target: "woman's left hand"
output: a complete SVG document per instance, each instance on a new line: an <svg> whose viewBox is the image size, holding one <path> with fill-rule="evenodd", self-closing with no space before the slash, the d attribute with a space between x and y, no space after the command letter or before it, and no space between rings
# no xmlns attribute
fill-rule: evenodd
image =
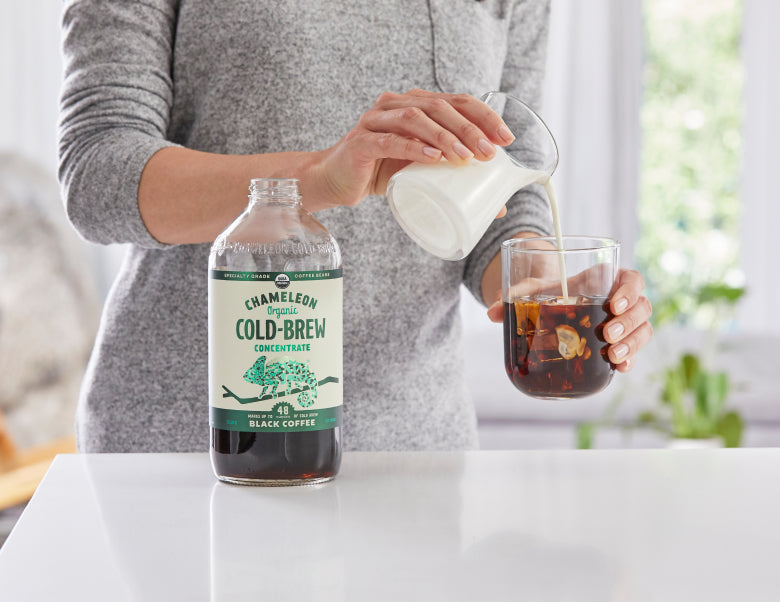
<svg viewBox="0 0 780 602"><path fill-rule="evenodd" d="M644 280L640 273L634 270L620 269L609 302L609 308L614 317L605 324L604 335L609 346L608 353L609 358L619 372L628 372L633 368L637 352L650 341L653 335L653 330L649 321L652 311L650 302L642 293L644 286ZM503 322L503 308L499 293L499 300L488 308L488 317L494 322Z"/></svg>
<svg viewBox="0 0 780 602"><path fill-rule="evenodd" d="M608 353L610 360L620 372L628 372L633 368L637 352L651 340L653 332L649 319L652 313L652 308L649 300L641 294L645 286L644 280L640 273L634 270L621 269L618 274L613 293L610 297L609 304L610 310L614 317L605 324L604 335L609 346Z"/></svg>

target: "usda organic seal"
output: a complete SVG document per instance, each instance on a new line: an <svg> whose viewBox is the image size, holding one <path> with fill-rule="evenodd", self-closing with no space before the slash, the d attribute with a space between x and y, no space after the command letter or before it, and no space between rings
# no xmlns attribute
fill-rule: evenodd
<svg viewBox="0 0 780 602"><path fill-rule="evenodd" d="M277 288L282 289L286 289L290 284L290 277L283 273L279 273L276 277L274 281Z"/></svg>

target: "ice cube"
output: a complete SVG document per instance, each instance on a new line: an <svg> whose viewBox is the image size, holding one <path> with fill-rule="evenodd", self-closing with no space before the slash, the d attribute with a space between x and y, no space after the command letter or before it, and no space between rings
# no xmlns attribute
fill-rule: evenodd
<svg viewBox="0 0 780 602"><path fill-rule="evenodd" d="M573 327L566 325L560 325L556 327L556 333L558 341L558 351L564 359L572 359L577 356L577 351L580 344L580 338L577 332Z"/></svg>

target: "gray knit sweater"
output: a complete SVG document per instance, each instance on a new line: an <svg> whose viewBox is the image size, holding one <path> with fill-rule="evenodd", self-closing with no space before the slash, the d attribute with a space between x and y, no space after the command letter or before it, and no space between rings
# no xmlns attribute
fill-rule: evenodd
<svg viewBox="0 0 780 602"><path fill-rule="evenodd" d="M63 12L65 73L60 124L60 178L69 219L86 239L104 244L131 243L106 303L96 344L85 379L77 417L78 445L82 451L206 451L208 447L207 330L206 298L208 245L164 245L152 238L139 215L137 193L141 172L152 154L165 146L178 145L209 152L234 154L323 149L335 143L384 90L402 92L412 88L478 94L502 88L538 106L544 60L548 11L547 0L351 0L347 3L321 0L69 0ZM503 239L520 230L549 232L548 206L532 188L515 198L505 219L497 220L472 254L461 262L445 262L427 254L410 241L394 221L383 197L368 197L356 208L336 208L316 214L342 246L344 262L344 449L380 450L473 448L477 443L475 411L465 389L458 308L461 283L479 297L482 273Z"/></svg>

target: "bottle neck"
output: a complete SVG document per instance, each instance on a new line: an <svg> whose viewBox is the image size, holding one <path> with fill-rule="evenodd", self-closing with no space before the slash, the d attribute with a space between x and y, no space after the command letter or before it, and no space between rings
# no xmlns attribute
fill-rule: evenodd
<svg viewBox="0 0 780 602"><path fill-rule="evenodd" d="M251 180L249 199L251 205L258 203L269 204L277 204L295 206L301 206L301 197L298 191L298 179L272 178L259 178Z"/></svg>

